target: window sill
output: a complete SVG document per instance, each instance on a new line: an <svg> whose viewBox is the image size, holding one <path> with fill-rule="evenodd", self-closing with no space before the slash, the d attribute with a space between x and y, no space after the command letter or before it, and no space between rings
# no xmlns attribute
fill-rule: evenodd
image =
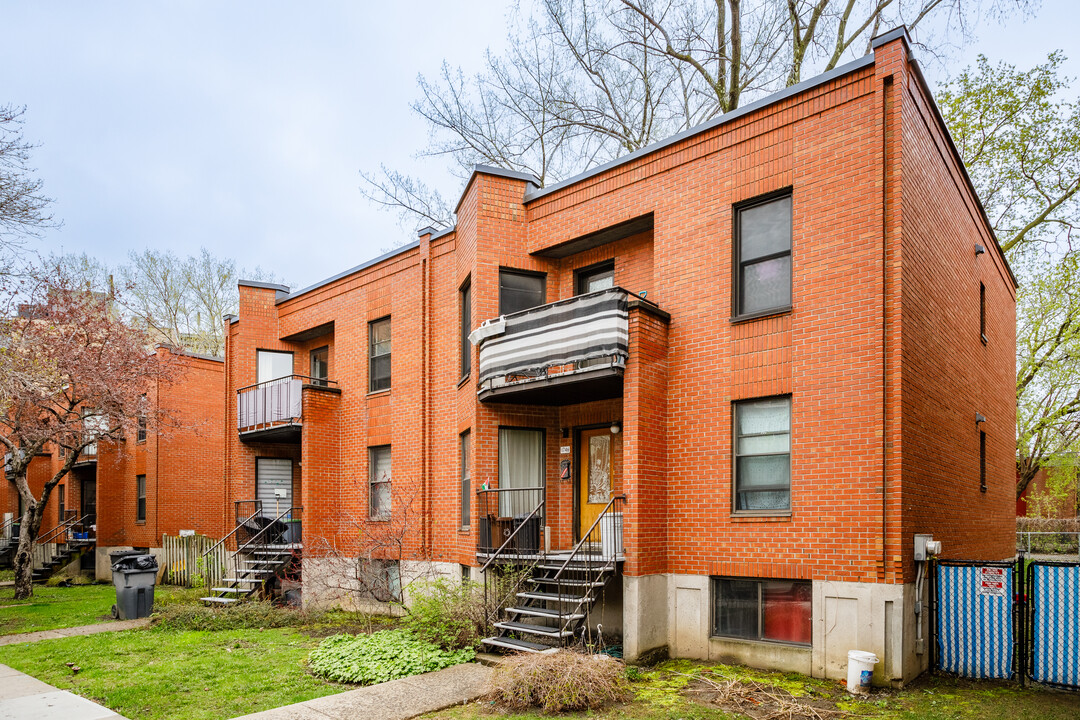
<svg viewBox="0 0 1080 720"><path fill-rule="evenodd" d="M389 388L383 390L369 391L366 396L368 398L391 394L393 388Z"/></svg>
<svg viewBox="0 0 1080 720"><path fill-rule="evenodd" d="M987 336L984 334L982 335L981 336L981 341L984 346L988 345L988 340Z"/></svg>
<svg viewBox="0 0 1080 720"><path fill-rule="evenodd" d="M753 513L731 513L730 518L732 522L757 522L761 523L770 522L790 522L793 518L793 514L789 511L785 513L779 513L773 512L757 514Z"/></svg>
<svg viewBox="0 0 1080 720"><path fill-rule="evenodd" d="M747 322L783 315L791 313L793 308L790 305L785 307L776 308L760 311L753 313L739 315L731 317L728 321L732 324L741 324Z"/></svg>
<svg viewBox="0 0 1080 720"><path fill-rule="evenodd" d="M458 528L458 532L462 534L471 534L471 526L462 526Z"/></svg>
<svg viewBox="0 0 1080 720"><path fill-rule="evenodd" d="M471 372L465 375L459 380L457 384L457 388L459 389L463 386L470 380L471 376Z"/></svg>
<svg viewBox="0 0 1080 720"><path fill-rule="evenodd" d="M135 522L136 525L145 525L146 523L145 519L141 521L137 520Z"/></svg>
<svg viewBox="0 0 1080 720"><path fill-rule="evenodd" d="M799 649L808 651L812 650L812 644L801 643L778 640L758 639L710 634L710 640L728 643L734 643L752 646L778 646L795 649Z"/></svg>

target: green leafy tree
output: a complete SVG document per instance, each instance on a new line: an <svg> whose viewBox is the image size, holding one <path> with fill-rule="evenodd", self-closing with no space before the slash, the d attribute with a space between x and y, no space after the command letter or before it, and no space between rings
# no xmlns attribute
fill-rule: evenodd
<svg viewBox="0 0 1080 720"><path fill-rule="evenodd" d="M943 87L937 100L1001 245L1021 282L1017 300L1017 494L1018 498L1042 467L1070 465L1068 456L1080 449L1080 260L1075 235L1080 219L1080 104L1061 70L1064 54L1053 51L1045 62L1025 72L1005 63L993 65L984 57Z"/></svg>

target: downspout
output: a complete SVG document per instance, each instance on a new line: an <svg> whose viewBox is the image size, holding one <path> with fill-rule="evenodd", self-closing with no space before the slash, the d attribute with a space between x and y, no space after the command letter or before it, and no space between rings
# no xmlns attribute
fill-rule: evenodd
<svg viewBox="0 0 1080 720"><path fill-rule="evenodd" d="M882 581L886 579L888 572L888 517L887 512L888 490L887 476L888 470L888 298L888 248L889 226L888 220L889 164L889 114L892 108L892 92L894 84L893 75L883 79L882 155L882 336L882 420L881 424L882 436L882 504L881 508L882 536Z"/></svg>

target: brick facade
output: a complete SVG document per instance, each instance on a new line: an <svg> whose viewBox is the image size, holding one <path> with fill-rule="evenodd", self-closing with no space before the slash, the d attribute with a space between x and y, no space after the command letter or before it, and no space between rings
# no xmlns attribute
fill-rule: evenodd
<svg viewBox="0 0 1080 720"><path fill-rule="evenodd" d="M461 196L454 230L422 233L418 242L305 290L241 282L240 316L226 321L226 505L256 496L255 457L291 457L297 469L292 493L304 506L304 547L352 547L368 517L369 448L391 446L393 501L420 519L408 551L436 562L475 566L479 525L474 497L470 528L460 526L460 434L470 431L472 490L498 483L499 427L543 428L547 520L553 549L574 543L574 478L560 479L561 451L583 427L621 423L623 432L614 436L616 487L628 496L625 515L626 643L645 651L656 633L640 626L649 613L663 614L672 653L692 655L726 652L708 647L708 576L775 578L815 582L815 618L850 585L853 601L911 608L912 534L928 532L943 542L945 558L998 559L1013 556L1015 285L901 32L877 44L873 55L661 144L542 191L519 174L478 167ZM562 406L477 401L478 353L472 348L471 375L461 377L459 289L470 284L472 328L499 315L499 269L508 268L545 274L547 303L575 296L575 270L613 259L616 285L646 298L629 309L629 350L619 398L593 398L584 386L578 402ZM733 319L733 221L738 204L778 190L791 192L793 212L791 309L762 317ZM773 396L791 397L791 511L753 516L733 512L733 402ZM238 391L256 383L256 354L259 349L292 351L294 374L308 375L310 350L328 346L330 389L304 382L302 422L293 440L266 442L234 431ZM368 323L386 316L392 327L391 389L369 393ZM813 672L834 675L837 647L815 628ZM912 676L907 626L900 621L900 640L887 679ZM987 432L986 491L980 489L979 432ZM979 336L979 282L986 288L986 343ZM691 603L702 618L687 626L679 602ZM667 591L641 590L660 576L672 579Z"/></svg>

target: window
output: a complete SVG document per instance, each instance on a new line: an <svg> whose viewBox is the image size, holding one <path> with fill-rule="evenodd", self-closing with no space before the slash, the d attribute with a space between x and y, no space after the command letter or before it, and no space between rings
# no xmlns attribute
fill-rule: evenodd
<svg viewBox="0 0 1080 720"><path fill-rule="evenodd" d="M146 475L136 475L136 497L137 501L136 508L136 522L145 522L146 518Z"/></svg>
<svg viewBox="0 0 1080 720"><path fill-rule="evenodd" d="M985 285L980 282L980 337L983 344L987 344L986 327L986 292Z"/></svg>
<svg viewBox="0 0 1080 720"><path fill-rule="evenodd" d="M987 472L986 449L986 435L985 431L980 431L980 489L983 493L987 492Z"/></svg>
<svg viewBox="0 0 1080 720"><path fill-rule="evenodd" d="M578 270L576 276L576 294L585 294L600 291L614 287L614 259L606 262Z"/></svg>
<svg viewBox="0 0 1080 720"><path fill-rule="evenodd" d="M468 279L459 291L461 351L460 360L461 377L464 378L470 375L471 369L472 346L469 340L469 335L471 331L471 282Z"/></svg>
<svg viewBox="0 0 1080 720"><path fill-rule="evenodd" d="M532 308L545 303L545 278L543 274L501 269L499 277L499 314L504 315L514 313Z"/></svg>
<svg viewBox="0 0 1080 720"><path fill-rule="evenodd" d="M776 580L755 580L728 578L713 578L714 613L713 634L720 636L810 645L812 638L812 589L810 581Z"/></svg>
<svg viewBox="0 0 1080 720"><path fill-rule="evenodd" d="M470 458L470 447L471 431L465 431L460 436L461 495L461 528L468 528L471 524L471 481Z"/></svg>
<svg viewBox="0 0 1080 720"><path fill-rule="evenodd" d="M147 438L147 417L141 414L137 419L137 442L145 442Z"/></svg>
<svg viewBox="0 0 1080 720"><path fill-rule="evenodd" d="M310 351L310 377L313 385L326 386L328 378L328 346L324 346Z"/></svg>
<svg viewBox="0 0 1080 720"><path fill-rule="evenodd" d="M534 489L499 493L499 514L503 517L516 517L530 513L540 501L543 492L544 474L544 431L539 429L511 428L499 428L499 487L503 489L510 488L532 488Z"/></svg>
<svg viewBox="0 0 1080 720"><path fill-rule="evenodd" d="M735 436L734 440L735 470L735 491L734 508L736 512L751 512L764 513L790 510L790 398L770 398L735 403Z"/></svg>
<svg viewBox="0 0 1080 720"><path fill-rule="evenodd" d="M66 508L65 497L65 485L57 485L58 497L58 507L59 519L62 523L65 519Z"/></svg>
<svg viewBox="0 0 1080 720"><path fill-rule="evenodd" d="M374 520L389 520L391 515L391 446L381 446L369 448L369 519Z"/></svg>
<svg viewBox="0 0 1080 720"><path fill-rule="evenodd" d="M389 389L391 385L391 334L390 317L369 323L369 391L374 392Z"/></svg>
<svg viewBox="0 0 1080 720"><path fill-rule="evenodd" d="M789 308L791 304L792 199L790 195L756 201L736 209L734 235L735 265L735 316L757 314Z"/></svg>
<svg viewBox="0 0 1080 720"><path fill-rule="evenodd" d="M285 352L257 350L257 375L256 382L261 383L290 376L293 372L293 356L291 352Z"/></svg>

